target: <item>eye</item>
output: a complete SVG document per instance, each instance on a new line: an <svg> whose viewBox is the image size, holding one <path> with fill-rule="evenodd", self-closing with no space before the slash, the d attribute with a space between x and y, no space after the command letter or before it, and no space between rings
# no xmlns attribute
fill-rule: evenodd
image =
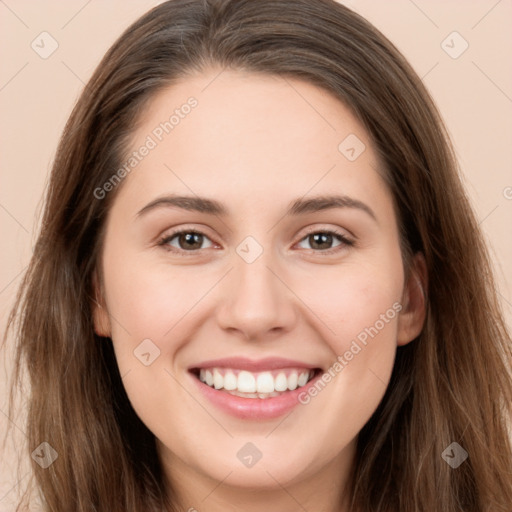
<svg viewBox="0 0 512 512"><path fill-rule="evenodd" d="M207 239L210 243L209 247L213 247L213 244L207 235L199 231L192 229L185 229L165 235L157 244L162 246L167 250L178 253L179 255L188 256L198 252L200 249L204 249L203 242ZM333 230L319 230L312 231L303 238L299 243L300 244L305 241L309 242L313 251L322 253L326 255L337 252L345 247L354 245L354 241L350 239L343 233ZM338 240L338 244L332 247L333 242Z"/></svg>
<svg viewBox="0 0 512 512"><path fill-rule="evenodd" d="M306 235L299 243L303 243L305 241L309 242L312 250L326 254L331 254L337 252L347 246L354 246L354 241L350 239L343 233L332 230L319 230L317 231L313 231ZM332 244L336 239L340 243L332 248Z"/></svg>
<svg viewBox="0 0 512 512"><path fill-rule="evenodd" d="M158 245L162 246L168 250L180 253L190 252L189 253L197 252L197 250L202 249L203 242L210 239L202 232L190 229L186 230L176 231L170 234L166 235L159 241ZM210 247L214 245L211 243ZM174 239L176 243L173 243Z"/></svg>

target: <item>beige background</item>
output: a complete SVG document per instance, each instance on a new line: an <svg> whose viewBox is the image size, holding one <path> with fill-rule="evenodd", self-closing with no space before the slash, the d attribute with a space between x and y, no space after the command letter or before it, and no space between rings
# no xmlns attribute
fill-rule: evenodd
<svg viewBox="0 0 512 512"><path fill-rule="evenodd" d="M377 26L404 54L424 81L438 105L451 134L464 175L465 183L492 252L499 280L500 294L508 323L512 326L512 152L512 31L512 0L435 1L417 0L352 0L344 2ZM52 1L0 0L0 45L2 49L0 73L0 145L1 167L0 210L2 257L0 268L0 326L3 333L8 310L30 256L38 224L37 219L42 195L59 136L73 105L101 57L121 31L140 15L159 2L147 0L110 0ZM0 458L0 512L12 511L20 478L26 481L26 467L17 475L10 440ZM0 433L4 432L10 420L18 425L13 429L22 437L22 419L8 417L5 389L5 377L11 356L4 352L4 362L0 367ZM41 46L39 36L45 30L58 42L58 49L45 60L30 47L33 40ZM464 39L470 46L457 58L452 58L445 50L453 53L463 49ZM455 30L461 35L451 36L441 44ZM44 48L49 49L49 38Z"/></svg>

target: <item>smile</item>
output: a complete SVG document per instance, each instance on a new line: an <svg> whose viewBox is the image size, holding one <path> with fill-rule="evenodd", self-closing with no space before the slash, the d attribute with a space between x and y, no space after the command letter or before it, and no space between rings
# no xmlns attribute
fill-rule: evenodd
<svg viewBox="0 0 512 512"><path fill-rule="evenodd" d="M316 370L301 368L289 368L269 371L257 372L252 372L245 370L226 368L211 368L207 369L199 369L196 375L200 381L217 390L221 390L236 396L255 399L256 398L265 399L279 396L288 391L292 391L298 388L305 386L316 374Z"/></svg>
<svg viewBox="0 0 512 512"><path fill-rule="evenodd" d="M314 386L323 373L322 369L306 363L282 358L268 358L256 361L240 357L232 357L201 362L189 368L188 373L199 394L214 407L230 416L243 420L258 421L271 420L288 414L301 403L299 399L300 395L307 392L310 386Z"/></svg>

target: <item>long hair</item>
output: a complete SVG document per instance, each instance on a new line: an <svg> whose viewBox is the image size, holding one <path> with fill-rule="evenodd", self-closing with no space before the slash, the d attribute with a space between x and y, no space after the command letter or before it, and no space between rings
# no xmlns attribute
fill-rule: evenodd
<svg viewBox="0 0 512 512"><path fill-rule="evenodd" d="M27 433L30 452L46 440L59 456L46 470L32 460L33 472L46 512L100 512L174 509L172 489L166 489L153 435L135 414L124 391L111 343L95 334L92 321L93 288L92 277L98 263L106 216L119 187L100 201L94 194L120 166L141 113L157 92L190 73L212 66L301 79L331 92L362 121L383 164L381 171L392 194L400 229L404 263L413 253L423 252L429 277L426 323L416 340L398 349L391 379L383 400L358 436L357 455L351 487L354 512L510 512L512 497L512 451L508 428L512 412L511 341L500 309L488 254L461 183L453 148L443 122L425 86L395 46L365 19L333 0L174 0L158 5L129 27L107 52L82 93L64 129L51 172L40 234L8 324L15 331L16 355L12 390L19 386L20 376L26 370L31 385L28 400ZM441 455L455 441L470 455L457 469L451 467Z"/></svg>

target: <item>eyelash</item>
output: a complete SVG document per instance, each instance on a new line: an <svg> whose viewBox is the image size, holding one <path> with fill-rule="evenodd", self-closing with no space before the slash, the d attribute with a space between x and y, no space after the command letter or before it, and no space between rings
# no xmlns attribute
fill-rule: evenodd
<svg viewBox="0 0 512 512"><path fill-rule="evenodd" d="M335 230L321 230L318 229L309 231L299 242L299 243L314 234L323 234L334 235L342 243L334 248L323 250L310 249L316 253L327 256L337 252L345 246L351 247L355 245L354 241L350 239L344 234ZM195 229L183 229L171 233L161 238L158 243L158 246L162 246L164 249L184 257L196 255L201 249L187 251L169 246L168 243L178 235L185 234L196 234L201 235L209 239L207 235Z"/></svg>

